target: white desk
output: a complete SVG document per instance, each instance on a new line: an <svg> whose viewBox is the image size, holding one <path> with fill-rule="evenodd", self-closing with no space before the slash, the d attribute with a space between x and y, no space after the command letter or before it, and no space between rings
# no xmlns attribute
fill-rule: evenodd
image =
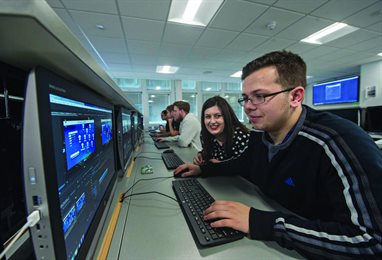
<svg viewBox="0 0 382 260"><path fill-rule="evenodd" d="M246 237L237 241L209 248L199 249L196 244L185 220L178 204L169 198L156 194L146 194L125 199L121 211L108 255L108 259L244 259L303 259L296 252L281 248L276 242L266 242L251 240ZM199 178L200 182L215 199L226 199L238 201L263 210L272 209L278 206L264 200L254 185L239 177L219 177L215 178ZM142 156L160 159L160 153L164 150L159 150L154 147L150 138L145 138L146 142L142 144L142 152L138 155L131 177L126 178L118 183L118 191L126 190L136 181L140 179L158 177L168 177L173 175L172 171L168 171L161 160L138 158ZM139 182L132 190L132 193L158 191L175 198L172 188L172 178ZM193 148L180 148L173 144L169 144L184 161L191 161L196 152ZM149 175L141 175L140 170L144 164L153 165L154 173Z"/></svg>

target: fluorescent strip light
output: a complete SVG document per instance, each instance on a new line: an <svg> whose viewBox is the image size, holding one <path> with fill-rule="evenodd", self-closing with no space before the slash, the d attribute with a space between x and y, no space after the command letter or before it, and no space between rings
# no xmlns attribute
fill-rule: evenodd
<svg viewBox="0 0 382 260"><path fill-rule="evenodd" d="M377 54L378 56L382 56L382 52Z"/></svg>
<svg viewBox="0 0 382 260"><path fill-rule="evenodd" d="M222 4L224 0L178 0L172 0L168 20L170 22L185 24L200 26L206 26L210 21L217 11Z"/></svg>
<svg viewBox="0 0 382 260"><path fill-rule="evenodd" d="M185 11L182 17L184 20L188 21L192 21L194 18L199 8L202 1L203 0L189 0L186 7Z"/></svg>
<svg viewBox="0 0 382 260"><path fill-rule="evenodd" d="M303 42L314 44L321 44L329 42L338 38L342 37L359 29L359 28L347 25L348 24L342 23L337 22L301 40Z"/></svg>
<svg viewBox="0 0 382 260"><path fill-rule="evenodd" d="M178 71L179 67L175 67L167 65L162 65L164 66L157 66L156 71L157 73L172 74L176 73Z"/></svg>
<svg viewBox="0 0 382 260"><path fill-rule="evenodd" d="M236 72L233 74L229 76L232 77L240 78L242 74L242 71L241 70Z"/></svg>

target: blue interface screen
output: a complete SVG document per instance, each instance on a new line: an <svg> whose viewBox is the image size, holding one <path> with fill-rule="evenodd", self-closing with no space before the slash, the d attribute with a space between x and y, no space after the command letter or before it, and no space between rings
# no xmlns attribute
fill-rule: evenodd
<svg viewBox="0 0 382 260"><path fill-rule="evenodd" d="M67 168L69 170L76 165L86 159L96 150L96 146L94 132L94 120L77 120L73 121L63 121L64 127L65 145Z"/></svg>
<svg viewBox="0 0 382 260"><path fill-rule="evenodd" d="M103 145L108 143L112 138L112 121L111 119L107 119L105 120L101 120L102 128L102 143Z"/></svg>
<svg viewBox="0 0 382 260"><path fill-rule="evenodd" d="M74 222L76 219L76 214L75 207L72 207L70 211L68 213L63 220L63 228L65 234Z"/></svg>
<svg viewBox="0 0 382 260"><path fill-rule="evenodd" d="M313 86L313 105L332 104L358 102L359 76L333 81L325 83L317 84Z"/></svg>

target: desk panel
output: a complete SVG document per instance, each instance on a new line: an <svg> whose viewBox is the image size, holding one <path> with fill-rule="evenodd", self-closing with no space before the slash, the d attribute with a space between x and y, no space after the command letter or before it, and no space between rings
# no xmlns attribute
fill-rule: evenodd
<svg viewBox="0 0 382 260"><path fill-rule="evenodd" d="M108 259L239 259L254 259L258 258L277 259L301 259L302 257L295 252L282 248L275 242L266 242L251 240L246 237L237 241L209 248L198 248L188 227L187 223L177 202L158 194L146 194L135 196L125 199L113 239ZM215 199L235 200L263 210L272 210L278 206L270 201L264 200L255 186L242 178L236 176L234 177L199 178L200 182ZM167 170L162 160L139 158L143 156L153 158L159 158L162 151L155 148L150 139L145 138L145 142L141 146L142 151L138 154L132 174L125 182L121 181L120 186L126 189L139 179L145 179L157 177L169 177L173 175L172 171ZM172 178L141 181L132 189L132 193L156 191L175 198L172 188ZM169 144L184 161L191 161L196 152L194 148L180 148L173 144ZM141 166L151 164L154 170L153 174L141 175L140 170Z"/></svg>

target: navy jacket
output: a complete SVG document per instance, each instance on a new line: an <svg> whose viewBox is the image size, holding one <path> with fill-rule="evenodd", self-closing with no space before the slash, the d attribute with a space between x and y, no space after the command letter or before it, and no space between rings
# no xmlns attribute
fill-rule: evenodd
<svg viewBox="0 0 382 260"><path fill-rule="evenodd" d="M295 214L278 211L266 212L251 208L250 215L250 238L261 240L272 240L289 249L294 249L308 258L338 257L343 258L352 257L375 258L382 257L382 153L366 132L353 123L330 113L317 111L303 105L304 111L292 134L282 148L270 157L269 143L264 132L252 132L249 147L244 155L235 160L216 164L210 163L201 167L203 176L232 175L237 174L242 176L258 186L263 193Z"/></svg>

